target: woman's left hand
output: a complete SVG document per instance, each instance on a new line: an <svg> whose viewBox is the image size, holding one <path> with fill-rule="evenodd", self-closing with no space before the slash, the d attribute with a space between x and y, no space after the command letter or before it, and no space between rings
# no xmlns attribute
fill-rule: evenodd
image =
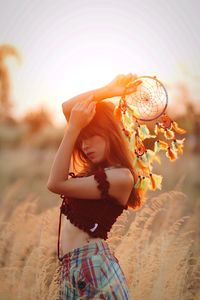
<svg viewBox="0 0 200 300"><path fill-rule="evenodd" d="M126 75L122 74L120 74L113 79L110 83L106 85L106 89L110 97L121 96L125 94L132 94L130 93L136 92L138 85L142 84L142 80L137 80L138 75L130 73Z"/></svg>
<svg viewBox="0 0 200 300"><path fill-rule="evenodd" d="M96 102L94 101L94 97L95 96L91 95L84 101L80 103L78 103L72 108L69 120L69 126L75 127L75 128L80 130L89 124L89 123L93 118L96 112Z"/></svg>

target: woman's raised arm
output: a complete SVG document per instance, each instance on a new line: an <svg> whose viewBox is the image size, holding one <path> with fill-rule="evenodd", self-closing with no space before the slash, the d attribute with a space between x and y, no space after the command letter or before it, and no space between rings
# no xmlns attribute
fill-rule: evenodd
<svg viewBox="0 0 200 300"><path fill-rule="evenodd" d="M93 94L94 97L94 101L98 102L104 100L102 99L110 98L118 96L122 96L124 93L129 94L136 91L137 87L137 86L143 81L139 80L136 82L133 81L137 79L137 74L134 74L130 73L126 75L122 74L117 75L110 83L100 88L89 91L78 95L62 103L62 109L66 119L68 122L70 115L71 111L74 105L78 103L83 101ZM131 84L128 86L126 85Z"/></svg>
<svg viewBox="0 0 200 300"><path fill-rule="evenodd" d="M104 99L112 97L113 96L109 93L109 89L105 86L105 87L100 88L89 91L78 95L62 103L62 109L66 119L68 122L70 115L71 111L74 105L85 100L86 99L91 95L94 95L94 99L97 103L98 102Z"/></svg>

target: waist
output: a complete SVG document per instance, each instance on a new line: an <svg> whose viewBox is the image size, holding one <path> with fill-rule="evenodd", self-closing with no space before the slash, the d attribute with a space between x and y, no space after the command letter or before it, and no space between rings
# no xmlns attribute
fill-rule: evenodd
<svg viewBox="0 0 200 300"><path fill-rule="evenodd" d="M100 255L104 253L105 254L109 256L113 257L114 255L113 251L110 249L108 243L104 240L103 239L93 240L91 239L90 243L88 243L80 247L74 249L68 252L61 257L60 260L63 263L70 263L81 261L85 258L92 257L90 256L96 255Z"/></svg>

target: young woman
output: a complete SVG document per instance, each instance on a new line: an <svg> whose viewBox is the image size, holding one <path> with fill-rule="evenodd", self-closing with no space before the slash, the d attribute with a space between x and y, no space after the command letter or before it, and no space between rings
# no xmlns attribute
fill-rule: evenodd
<svg viewBox="0 0 200 300"><path fill-rule="evenodd" d="M130 74L126 75L119 75L105 87L79 95L63 103L63 109L68 125L54 160L47 185L48 189L54 193L59 194L63 200L60 210L60 217L58 243L58 257L61 263L59 299L130 299L126 279L117 259L106 241L109 231L119 215L126 209L140 206L140 199L134 188L136 176L132 167L132 154L129 150L128 143L122 131L122 126L113 114L115 106L112 102L101 101L104 99L123 95L126 85L138 76ZM61 239L61 245L62 257L59 256L60 247L59 247L61 223L61 214L65 215ZM126 94L131 93L136 90L138 83L126 89ZM68 172L73 161L73 169L79 173Z"/></svg>

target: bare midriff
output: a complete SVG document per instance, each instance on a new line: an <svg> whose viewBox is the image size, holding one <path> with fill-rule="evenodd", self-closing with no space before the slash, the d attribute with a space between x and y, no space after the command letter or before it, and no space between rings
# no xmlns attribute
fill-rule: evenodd
<svg viewBox="0 0 200 300"><path fill-rule="evenodd" d="M94 238L92 237L86 232L73 225L65 216L62 221L61 239L60 243L61 247L60 252L61 250L61 256L71 251L76 248L78 248L92 242L102 240L102 241L105 239L99 238Z"/></svg>

